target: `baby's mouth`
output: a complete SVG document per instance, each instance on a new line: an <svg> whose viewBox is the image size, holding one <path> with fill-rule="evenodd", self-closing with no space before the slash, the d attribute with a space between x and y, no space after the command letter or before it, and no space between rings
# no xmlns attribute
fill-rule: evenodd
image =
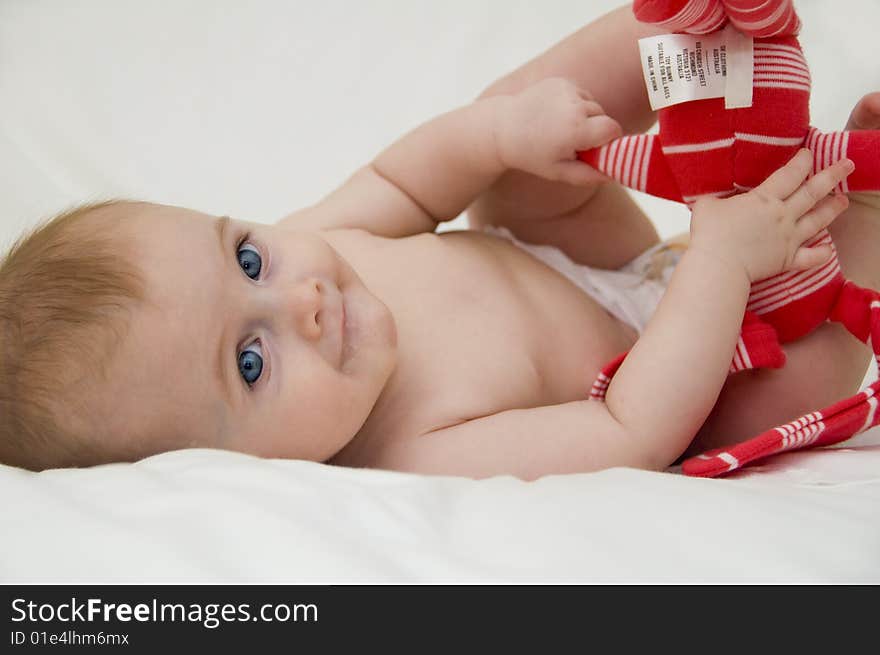
<svg viewBox="0 0 880 655"><path fill-rule="evenodd" d="M340 336L339 341L339 367L341 368L343 364L348 358L348 345L349 341L347 315L346 297L344 293L340 291L340 319L339 332Z"/></svg>

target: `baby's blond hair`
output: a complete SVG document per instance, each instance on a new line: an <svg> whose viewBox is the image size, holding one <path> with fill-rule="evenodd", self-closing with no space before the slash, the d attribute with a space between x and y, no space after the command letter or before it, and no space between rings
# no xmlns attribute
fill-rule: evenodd
<svg viewBox="0 0 880 655"><path fill-rule="evenodd" d="M106 364L128 327L127 310L144 296L144 279L124 255L119 240L114 238L113 221L117 221L130 201L113 200L82 205L47 220L16 240L0 266L0 463L38 470L55 467L84 465L105 461L99 419L87 407L86 399L99 380L106 378Z"/></svg>

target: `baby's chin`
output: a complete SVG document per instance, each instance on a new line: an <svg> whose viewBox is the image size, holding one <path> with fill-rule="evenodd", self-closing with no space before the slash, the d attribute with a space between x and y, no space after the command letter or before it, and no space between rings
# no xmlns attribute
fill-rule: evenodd
<svg viewBox="0 0 880 655"><path fill-rule="evenodd" d="M342 373L350 375L374 374L387 379L396 362L398 336L396 322L390 309L380 298L371 292L350 264L340 257L342 269L340 283L345 314L342 365Z"/></svg>
<svg viewBox="0 0 880 655"><path fill-rule="evenodd" d="M398 336L396 323L390 309L361 283L344 290L346 311L345 328L346 338L343 345L343 355L342 372L348 375L359 376L366 375L384 384L396 365Z"/></svg>

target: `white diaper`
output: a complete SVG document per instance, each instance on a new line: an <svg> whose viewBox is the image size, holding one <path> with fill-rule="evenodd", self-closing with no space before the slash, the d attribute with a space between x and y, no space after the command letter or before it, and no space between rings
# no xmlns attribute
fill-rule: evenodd
<svg viewBox="0 0 880 655"><path fill-rule="evenodd" d="M667 287L674 268L681 256L681 251L668 250L666 261L655 277L647 278L652 263L654 254L665 246L662 242L647 250L619 269L615 270L599 269L579 264L573 261L563 252L554 246L525 243L519 240L506 228L494 226L484 226L484 231L507 239L566 277L616 317L630 325L641 335Z"/></svg>

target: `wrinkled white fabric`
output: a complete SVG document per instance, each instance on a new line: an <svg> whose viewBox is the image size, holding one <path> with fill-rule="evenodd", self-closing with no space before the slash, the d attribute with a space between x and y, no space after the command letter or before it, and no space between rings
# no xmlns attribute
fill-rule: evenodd
<svg viewBox="0 0 880 655"><path fill-rule="evenodd" d="M0 466L0 494L4 499L0 582L158 582L351 583L467 582L694 583L709 582L880 583L880 447L787 454L719 481L619 468L596 473L546 477L530 484L505 475L481 481L336 467L298 461L266 460L219 450L189 450L159 455L138 463L32 473Z"/></svg>

